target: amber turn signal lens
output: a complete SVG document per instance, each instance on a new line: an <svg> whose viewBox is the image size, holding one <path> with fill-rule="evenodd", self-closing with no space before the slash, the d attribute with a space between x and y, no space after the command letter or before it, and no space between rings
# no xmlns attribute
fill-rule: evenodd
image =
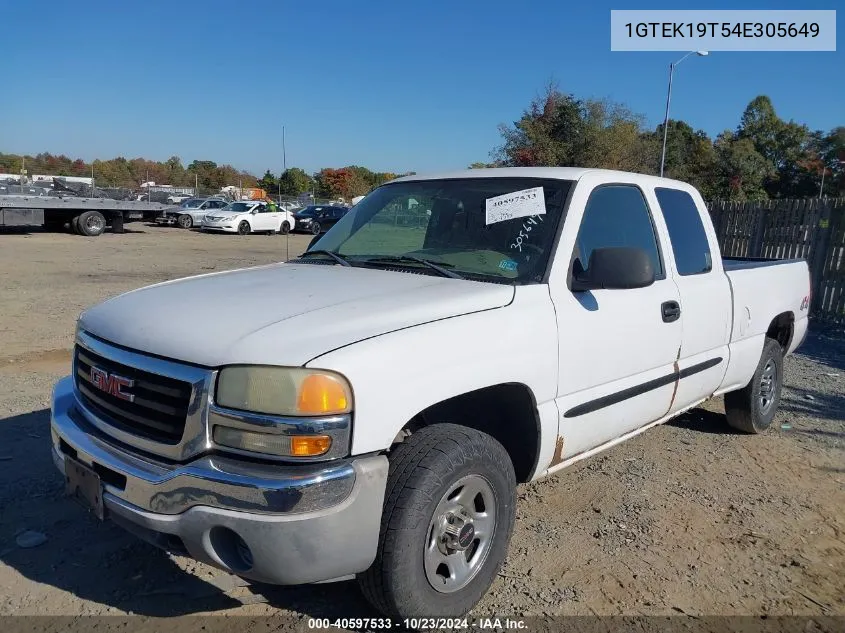
<svg viewBox="0 0 845 633"><path fill-rule="evenodd" d="M348 412L350 401L345 385L339 380L331 375L321 374L310 374L303 379L299 387L297 402L298 413L305 415L318 415Z"/></svg>
<svg viewBox="0 0 845 633"><path fill-rule="evenodd" d="M332 441L330 436L318 435L316 436L290 436L290 448L292 456L301 457L309 457L318 456L326 453L330 449Z"/></svg>

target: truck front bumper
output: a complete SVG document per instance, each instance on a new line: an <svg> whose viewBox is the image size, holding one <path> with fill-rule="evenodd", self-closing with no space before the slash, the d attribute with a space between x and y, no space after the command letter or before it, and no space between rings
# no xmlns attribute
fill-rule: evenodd
<svg viewBox="0 0 845 633"><path fill-rule="evenodd" d="M375 558L388 465L386 456L372 456L315 465L287 465L250 462L219 456L205 456L185 464L166 463L116 446L86 422L76 403L71 376L58 382L54 390L51 416L52 454L55 465L66 478L66 463L72 460L95 470L102 483L102 500L106 516L125 529L155 545L257 581L278 584L302 584L346 577L366 570Z"/></svg>

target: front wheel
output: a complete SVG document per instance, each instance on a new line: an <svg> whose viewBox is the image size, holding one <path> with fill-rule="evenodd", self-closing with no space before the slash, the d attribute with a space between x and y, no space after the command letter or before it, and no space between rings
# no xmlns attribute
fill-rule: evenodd
<svg viewBox="0 0 845 633"><path fill-rule="evenodd" d="M317 222L313 222L310 228L313 235L318 235L321 231L321 227L319 223Z"/></svg>
<svg viewBox="0 0 845 633"><path fill-rule="evenodd" d="M730 426L745 433L756 434L767 430L772 422L780 401L783 379L783 352L779 343L773 339L767 338L764 345L762 354L756 370L750 382L743 389L725 394L725 408L727 420Z"/></svg>
<svg viewBox="0 0 845 633"><path fill-rule="evenodd" d="M178 217L177 222L178 226L184 229L188 229L192 228L193 224L193 220L191 216L187 214L183 214Z"/></svg>
<svg viewBox="0 0 845 633"><path fill-rule="evenodd" d="M247 235L252 231L249 224L245 219L239 223L237 231L241 235Z"/></svg>
<svg viewBox="0 0 845 633"><path fill-rule="evenodd" d="M515 476L510 457L500 443L485 433L455 424L436 424L417 431L397 447L390 456L390 465L377 556L370 568L358 577L365 598L378 610L393 617L459 617L467 613L484 595L494 580L506 556L515 518Z"/></svg>

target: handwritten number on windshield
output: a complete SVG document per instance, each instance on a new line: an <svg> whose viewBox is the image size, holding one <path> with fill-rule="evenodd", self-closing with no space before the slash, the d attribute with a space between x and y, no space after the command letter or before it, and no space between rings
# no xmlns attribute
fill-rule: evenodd
<svg viewBox="0 0 845 633"><path fill-rule="evenodd" d="M523 244L527 242L530 233L535 225L538 225L538 221L543 222L543 215L536 215L528 218L523 222L518 235L510 246L511 249L517 249L521 254Z"/></svg>

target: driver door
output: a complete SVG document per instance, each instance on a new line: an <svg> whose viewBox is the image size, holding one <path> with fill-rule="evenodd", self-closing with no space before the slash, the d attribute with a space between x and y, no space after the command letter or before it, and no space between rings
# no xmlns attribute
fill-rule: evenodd
<svg viewBox="0 0 845 633"><path fill-rule="evenodd" d="M274 214L269 212L269 207L265 204L259 204L253 211L252 220L251 224L253 231L263 231L276 230Z"/></svg>
<svg viewBox="0 0 845 633"><path fill-rule="evenodd" d="M556 270L550 282L550 290L557 314L559 333L559 379L557 403L560 415L559 436L564 440L564 459L583 453L660 419L668 413L677 383L676 363L681 345L681 318L665 317L662 305L679 301L679 290L667 270L661 251L658 227L643 191L634 182L591 185L588 176L580 181L574 194L555 262ZM650 255L655 273L655 283L643 288L571 291L570 284L573 269L588 267L591 252L598 247L638 247Z"/></svg>

